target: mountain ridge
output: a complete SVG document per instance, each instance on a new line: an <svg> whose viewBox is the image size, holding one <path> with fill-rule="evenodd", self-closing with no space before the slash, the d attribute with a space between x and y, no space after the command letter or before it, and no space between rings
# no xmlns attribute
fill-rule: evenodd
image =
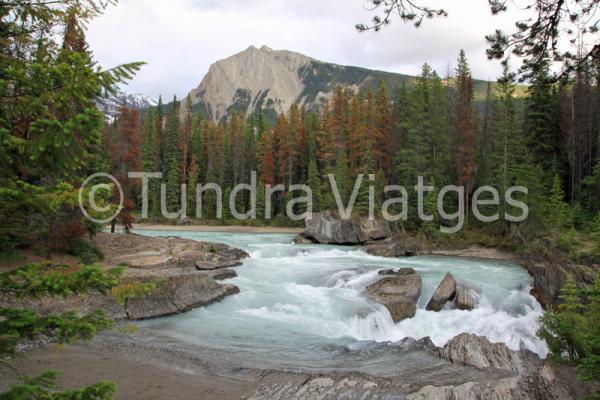
<svg viewBox="0 0 600 400"><path fill-rule="evenodd" d="M328 101L337 85L348 87L356 91L376 86L381 79L390 91L394 90L404 82L410 84L414 77L406 75L351 66L345 66L321 61L299 53L287 50L274 50L266 46L259 47L251 46L245 50L213 63L199 85L190 92L193 107L215 122L225 117L234 111L240 111L249 115L262 109L268 118L272 119L279 113L288 111L292 104L303 105L310 109L318 109Z"/></svg>

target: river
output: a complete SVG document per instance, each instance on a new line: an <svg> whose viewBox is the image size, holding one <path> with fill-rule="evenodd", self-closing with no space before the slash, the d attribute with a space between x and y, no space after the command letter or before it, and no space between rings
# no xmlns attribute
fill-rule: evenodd
<svg viewBox="0 0 600 400"><path fill-rule="evenodd" d="M418 339L429 336L436 346L442 346L451 338L463 332L486 336L491 342L503 342L516 351L522 346L543 357L547 356L547 345L535 335L543 309L530 293L533 281L527 272L517 265L506 262L448 257L381 258L369 255L359 248L322 245L297 245L291 243L292 235L203 232L140 231L147 236L176 236L197 240L223 243L246 250L251 256L237 270L238 277L225 281L238 286L242 292L209 306L178 315L139 323L141 329L178 344L179 348L207 349L218 354L225 354L242 366L296 370L352 370L382 375L393 373L413 373L419 368L427 368L439 362L436 358L409 351L397 342L405 338ZM396 324L383 306L371 302L361 294L366 287L380 278L378 270L412 266L423 279L423 287L416 316ZM439 312L425 311L425 305L446 272L451 272L457 280L476 288L481 294L481 302L475 311L467 311L447 308Z"/></svg>

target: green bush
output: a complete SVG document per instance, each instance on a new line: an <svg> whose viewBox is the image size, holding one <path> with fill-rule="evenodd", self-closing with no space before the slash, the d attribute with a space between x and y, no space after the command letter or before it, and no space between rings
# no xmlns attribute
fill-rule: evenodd
<svg viewBox="0 0 600 400"><path fill-rule="evenodd" d="M78 256L83 264L92 264L103 260L104 258L103 254L98 248L88 241L80 238L74 242L71 246L69 250L69 254L76 256Z"/></svg>
<svg viewBox="0 0 600 400"><path fill-rule="evenodd" d="M574 362L580 371L580 380L595 380L600 378L600 275L599 273L592 287L583 289L577 287L573 278L569 277L562 290L560 298L562 303L556 311L548 308L541 320L539 335L547 341L552 357L557 360L564 360Z"/></svg>
<svg viewBox="0 0 600 400"><path fill-rule="evenodd" d="M116 392L116 384L109 382L101 382L87 387L60 392L54 391L57 379L61 374L56 371L47 371L36 377L22 377L20 384L14 386L7 392L0 394L0 400L25 400L32 399L55 400L111 400Z"/></svg>

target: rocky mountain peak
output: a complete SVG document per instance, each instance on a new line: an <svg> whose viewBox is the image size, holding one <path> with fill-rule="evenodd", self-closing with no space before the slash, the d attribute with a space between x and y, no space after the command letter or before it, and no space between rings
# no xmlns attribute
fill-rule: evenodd
<svg viewBox="0 0 600 400"><path fill-rule="evenodd" d="M277 113L288 110L305 88L298 72L313 61L310 57L288 51L277 51L265 46L260 47L250 46L245 50L211 65L208 72L197 89L192 90L191 95L193 104L201 104L202 111L214 121L219 120L234 110L238 110L249 113L261 107L268 108Z"/></svg>

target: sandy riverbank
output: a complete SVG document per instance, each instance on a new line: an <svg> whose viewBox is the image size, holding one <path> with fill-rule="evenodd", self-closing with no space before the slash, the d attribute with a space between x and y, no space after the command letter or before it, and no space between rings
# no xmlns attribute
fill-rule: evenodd
<svg viewBox="0 0 600 400"><path fill-rule="evenodd" d="M59 381L59 389L69 389L92 384L102 381L111 381L118 385L115 400L190 400L194 399L227 400L238 400L252 395L258 386L257 380L221 376L206 370L182 368L158 361L150 357L136 358L124 352L93 348L85 344L71 346L66 346L61 350L41 349L28 352L11 364L17 370L13 371L5 366L0 368L1 392L7 388L5 385L14 384L18 375L36 375L49 370L62 371Z"/></svg>
<svg viewBox="0 0 600 400"><path fill-rule="evenodd" d="M134 224L134 231L139 230L149 230L172 231L203 232L213 232L236 233L266 233L297 234L303 231L303 228L268 227L236 226L223 226L201 225L193 225L181 226L162 224L144 224Z"/></svg>

